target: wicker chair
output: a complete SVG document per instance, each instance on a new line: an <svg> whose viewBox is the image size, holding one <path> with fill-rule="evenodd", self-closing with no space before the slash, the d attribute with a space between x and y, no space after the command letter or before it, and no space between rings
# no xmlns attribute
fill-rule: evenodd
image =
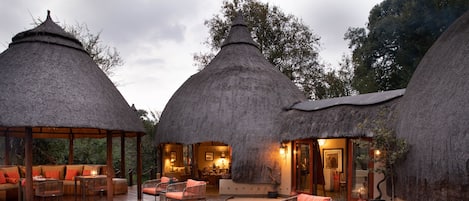
<svg viewBox="0 0 469 201"><path fill-rule="evenodd" d="M168 185L170 181L170 178L166 177L162 177L161 179L157 179L149 180L145 181L142 185L142 193L148 195L154 196L156 201L157 196L159 196L161 192L166 191Z"/></svg>
<svg viewBox="0 0 469 201"><path fill-rule="evenodd" d="M330 197L326 197L313 195L305 194L301 194L294 196L281 200L284 201L332 201L332 198Z"/></svg>
<svg viewBox="0 0 469 201"><path fill-rule="evenodd" d="M187 182L181 182L169 184L166 191L165 196L166 200L206 200L206 182L204 181L198 181L190 179L188 179Z"/></svg>
<svg viewBox="0 0 469 201"><path fill-rule="evenodd" d="M47 180L45 181L37 182L35 188L35 196L38 197L42 198L42 200L45 200L45 198L55 198L60 201L64 193L63 190L63 181L59 180Z"/></svg>

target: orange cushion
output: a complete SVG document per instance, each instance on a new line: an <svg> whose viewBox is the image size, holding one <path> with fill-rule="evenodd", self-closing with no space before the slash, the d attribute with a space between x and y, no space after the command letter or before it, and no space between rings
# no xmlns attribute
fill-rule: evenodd
<svg viewBox="0 0 469 201"><path fill-rule="evenodd" d="M41 165L43 176L47 177L48 176L44 173L51 171L59 171L59 177L58 175L57 179L64 180L65 176L65 165Z"/></svg>
<svg viewBox="0 0 469 201"><path fill-rule="evenodd" d="M156 190L158 189L154 188L151 188L151 187L149 188L143 188L142 192L146 194L157 195L161 192Z"/></svg>
<svg viewBox="0 0 469 201"><path fill-rule="evenodd" d="M165 176L161 177L161 181L159 182L163 183L167 183L170 182L170 178L168 177L163 177Z"/></svg>
<svg viewBox="0 0 469 201"><path fill-rule="evenodd" d="M331 199L330 197L326 197L310 195L306 194L300 194L299 196L298 194L297 201L330 201Z"/></svg>
<svg viewBox="0 0 469 201"><path fill-rule="evenodd" d="M33 178L35 176L40 176L41 174L41 166L33 166L32 169L32 174ZM23 177L27 177L25 176L26 174L26 167L24 166L20 166L20 176Z"/></svg>
<svg viewBox="0 0 469 201"><path fill-rule="evenodd" d="M59 179L60 175L60 171L55 171L49 170L51 171L46 171L45 173L45 177L48 178L50 178Z"/></svg>
<svg viewBox="0 0 469 201"><path fill-rule="evenodd" d="M11 172L6 172L6 176L10 178L14 178L19 179L20 177L18 171L9 171Z"/></svg>
<svg viewBox="0 0 469 201"><path fill-rule="evenodd" d="M182 200L183 196L183 192L168 192L164 195L166 195L166 199L167 198L178 200Z"/></svg>
<svg viewBox="0 0 469 201"><path fill-rule="evenodd" d="M74 180L74 177L78 175L78 170L72 169L68 169L66 173L65 180Z"/></svg>
<svg viewBox="0 0 469 201"><path fill-rule="evenodd" d="M16 184L19 180L19 178L16 178L6 177L6 181L9 183Z"/></svg>
<svg viewBox="0 0 469 201"><path fill-rule="evenodd" d="M91 170L87 169L86 169L84 170L83 171L82 176L90 176L91 174Z"/></svg>
<svg viewBox="0 0 469 201"><path fill-rule="evenodd" d="M3 171L0 171L0 184L5 184L6 183L6 179L4 174Z"/></svg>
<svg viewBox="0 0 469 201"><path fill-rule="evenodd" d="M40 170L34 169L32 170L32 174L33 178L35 176L40 176L41 175Z"/></svg>
<svg viewBox="0 0 469 201"><path fill-rule="evenodd" d="M186 187L190 187L199 185L204 184L204 181L195 181L197 180L188 179L186 185Z"/></svg>

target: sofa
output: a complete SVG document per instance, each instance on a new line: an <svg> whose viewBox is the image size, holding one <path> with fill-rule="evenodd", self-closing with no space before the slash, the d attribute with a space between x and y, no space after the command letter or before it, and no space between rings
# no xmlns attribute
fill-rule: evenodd
<svg viewBox="0 0 469 201"><path fill-rule="evenodd" d="M106 175L106 165L90 165L82 164L80 165L41 165L32 167L32 173L33 177L40 176L47 178L53 178L63 180L64 195L74 195L75 191L75 176L82 176L91 175L92 173L97 174ZM25 178L25 166L0 166L0 201L7 200L17 200L21 194L22 186L24 186ZM124 178L113 178L113 186L114 194L127 194L127 180ZM77 180L77 193L81 193L79 182Z"/></svg>

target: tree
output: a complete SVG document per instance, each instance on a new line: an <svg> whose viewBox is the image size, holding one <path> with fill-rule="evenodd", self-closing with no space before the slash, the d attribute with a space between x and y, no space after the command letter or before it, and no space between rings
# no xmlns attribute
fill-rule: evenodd
<svg viewBox="0 0 469 201"><path fill-rule="evenodd" d="M374 199L381 200L382 193L380 188L380 184L388 179L391 179L391 197L394 201L395 193L394 194L395 185L396 165L397 165L404 160L410 148L406 140L396 136L394 129L389 127L389 122L384 119L389 113L389 108L383 108L377 119L370 121L366 120L358 125L359 128L365 128L370 130L373 134L373 138L371 142L365 141L355 141L360 147L367 147L375 150L375 154L373 158L369 158L369 154L366 154L359 156L359 160L369 160L380 166L375 166L374 172L383 174L384 178L377 184L377 188L380 194Z"/></svg>
<svg viewBox="0 0 469 201"><path fill-rule="evenodd" d="M74 26L68 25L64 23L63 26L66 32L70 33L78 39L82 44L84 49L90 56L105 74L110 78L113 74L116 67L124 65L124 61L115 47L111 47L102 43L101 38L101 31L95 34L91 33L86 24L80 24L78 23ZM39 25L44 21L40 18L33 19L33 23L37 26Z"/></svg>
<svg viewBox="0 0 469 201"><path fill-rule="evenodd" d="M74 26L69 26L65 25L65 30L75 36L82 44L85 50L105 74L109 77L113 75L115 68L124 64L124 61L115 47L111 47L102 43L101 38L101 31L96 34L91 33L86 24L77 24Z"/></svg>
<svg viewBox="0 0 469 201"><path fill-rule="evenodd" d="M341 64L339 62L340 68L336 70L327 71L323 77L324 85L325 87L318 90L324 90L320 93L325 95L321 98L329 98L345 96L349 96L355 94L355 90L352 87L352 81L353 73L351 61L350 57L343 55Z"/></svg>
<svg viewBox="0 0 469 201"><path fill-rule="evenodd" d="M349 41L349 47L353 52L352 60L354 67L353 87L361 93L366 93L378 91L405 88L420 61L426 52L436 40L454 20L469 9L469 2L464 0L385 0L370 11L367 28L349 28L344 38Z"/></svg>
<svg viewBox="0 0 469 201"><path fill-rule="evenodd" d="M301 20L294 16L285 14L276 6L271 6L267 3L263 3L256 0L233 0L232 2L224 0L222 7L222 15L215 15L212 19L205 21L205 25L209 27L209 36L205 44L211 48L211 52L195 54L194 59L199 69L203 68L215 56L215 52L218 52L224 39L229 33L231 21L239 11L245 14L245 20L255 40L264 56L283 73L287 76L310 98L319 99L324 97L323 91L319 90L326 88L323 78L324 74L324 66L320 64L318 54L320 37L312 33L308 26L304 25Z"/></svg>

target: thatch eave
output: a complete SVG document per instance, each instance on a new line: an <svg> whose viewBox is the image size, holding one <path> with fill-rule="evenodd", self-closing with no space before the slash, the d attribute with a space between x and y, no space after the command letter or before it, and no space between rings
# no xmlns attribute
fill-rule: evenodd
<svg viewBox="0 0 469 201"><path fill-rule="evenodd" d="M281 140L286 141L309 138L348 138L373 137L373 133L368 129L359 127L360 123L379 119L387 122L390 127L394 128L396 121L396 108L403 96L399 95L388 99L381 99L382 101L359 105L345 104L329 105L326 107L316 110L309 110L299 110L293 109L285 111L282 115L283 121L281 127ZM381 92L380 95L386 96L386 92ZM387 113L383 117L382 113L386 111ZM358 96L368 96L368 94ZM318 105L327 105L322 103ZM323 101L329 101L327 99Z"/></svg>

